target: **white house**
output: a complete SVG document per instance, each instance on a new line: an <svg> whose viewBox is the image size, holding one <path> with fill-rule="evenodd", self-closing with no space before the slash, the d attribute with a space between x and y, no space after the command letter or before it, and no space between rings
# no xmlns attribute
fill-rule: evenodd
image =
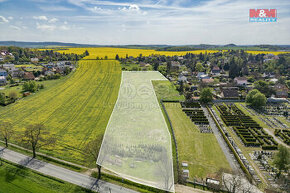
<svg viewBox="0 0 290 193"><path fill-rule="evenodd" d="M0 76L0 85L6 85L7 81L5 76Z"/></svg>
<svg viewBox="0 0 290 193"><path fill-rule="evenodd" d="M246 77L236 77L234 80L237 85L240 86L246 86L248 84L247 79Z"/></svg>

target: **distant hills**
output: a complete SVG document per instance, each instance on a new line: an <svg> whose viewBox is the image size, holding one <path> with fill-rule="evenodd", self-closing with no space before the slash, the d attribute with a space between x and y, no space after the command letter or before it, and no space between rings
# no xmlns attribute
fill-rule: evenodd
<svg viewBox="0 0 290 193"><path fill-rule="evenodd" d="M254 50L273 51L290 50L290 45L237 45L233 44L221 45L201 44L197 45L107 45L85 44L70 43L58 42L33 42L13 41L0 41L0 46L12 46L32 48L45 48L68 47L111 47L132 48L153 49L163 51L185 51L203 49L220 49L218 50L227 49L232 49L236 50L237 49Z"/></svg>

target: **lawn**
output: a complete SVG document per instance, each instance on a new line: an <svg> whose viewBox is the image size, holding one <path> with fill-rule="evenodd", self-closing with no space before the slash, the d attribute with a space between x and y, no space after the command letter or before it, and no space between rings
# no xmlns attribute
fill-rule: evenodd
<svg viewBox="0 0 290 193"><path fill-rule="evenodd" d="M154 80L156 81L152 81L154 87L155 93L156 94L158 99L169 100L178 100L183 101L185 99L184 96L185 95L179 95L178 91L177 91L175 86L169 81L158 81Z"/></svg>
<svg viewBox="0 0 290 193"><path fill-rule="evenodd" d="M0 193L84 193L88 193L92 191L86 190L80 187L60 180L43 175L26 168L3 161L3 164L0 168Z"/></svg>
<svg viewBox="0 0 290 193"><path fill-rule="evenodd" d="M219 169L223 168L230 169L230 166L215 137L213 134L200 133L198 129L190 119L186 115L182 110L180 103L164 103L172 123L177 141L179 160L180 164L184 161L188 163L189 167L191 181L195 177L205 178L207 175L216 173Z"/></svg>
<svg viewBox="0 0 290 193"><path fill-rule="evenodd" d="M1 90L0 91L1 92L5 93L6 96L8 96L10 92L15 91L20 99L23 96L22 91L23 83L21 83L17 86L11 87L9 86L1 87L5 89ZM62 80L57 79L59 80L53 80L39 81L35 83L39 85L43 84L42 85L44 86L44 90L45 89L52 87L60 81ZM66 77L61 77L61 79L65 78Z"/></svg>
<svg viewBox="0 0 290 193"><path fill-rule="evenodd" d="M108 121L116 101L118 93L121 77L121 68L119 62L111 60L101 61L92 60L86 61L84 60L79 62L79 66L74 73L58 81L53 85L49 86L45 89L5 107L0 107L0 115L1 119L10 119L17 131L17 134L21 134L26 126L36 122L44 124L51 134L57 136L57 142L55 146L47 148L41 150L41 152L66 160L82 164L84 159L82 155L84 146L98 135L103 135ZM20 138L15 136L13 143L20 143Z"/></svg>

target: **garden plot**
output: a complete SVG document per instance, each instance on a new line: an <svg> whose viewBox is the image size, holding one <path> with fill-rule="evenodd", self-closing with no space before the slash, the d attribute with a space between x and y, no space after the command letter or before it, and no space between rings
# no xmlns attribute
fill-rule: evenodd
<svg viewBox="0 0 290 193"><path fill-rule="evenodd" d="M154 91L151 80L167 80L158 72L122 72L122 79L118 99L108 123L98 158L97 163L103 167L116 173L125 178L135 182L158 188L164 190L174 192L174 180L171 143L171 137Z"/></svg>

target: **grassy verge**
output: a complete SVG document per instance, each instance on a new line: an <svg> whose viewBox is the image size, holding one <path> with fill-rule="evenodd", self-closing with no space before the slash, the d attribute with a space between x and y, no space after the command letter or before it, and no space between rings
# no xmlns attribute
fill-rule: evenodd
<svg viewBox="0 0 290 193"><path fill-rule="evenodd" d="M71 170L78 172L85 172L86 170L87 169L83 168L73 165L70 164L65 162L42 155L37 155L37 159L38 159L42 161L46 161L45 162L53 164ZM28 156L32 156L32 153L28 150L27 150L10 145L9 144L8 149L9 149L14 151ZM5 144L2 142L0 142L0 146L1 145L4 147Z"/></svg>
<svg viewBox="0 0 290 193"><path fill-rule="evenodd" d="M41 193L91 193L92 191L83 188L60 180L53 177L47 176L26 168L12 163L7 161L2 161L2 166L0 166L0 193Z"/></svg>

